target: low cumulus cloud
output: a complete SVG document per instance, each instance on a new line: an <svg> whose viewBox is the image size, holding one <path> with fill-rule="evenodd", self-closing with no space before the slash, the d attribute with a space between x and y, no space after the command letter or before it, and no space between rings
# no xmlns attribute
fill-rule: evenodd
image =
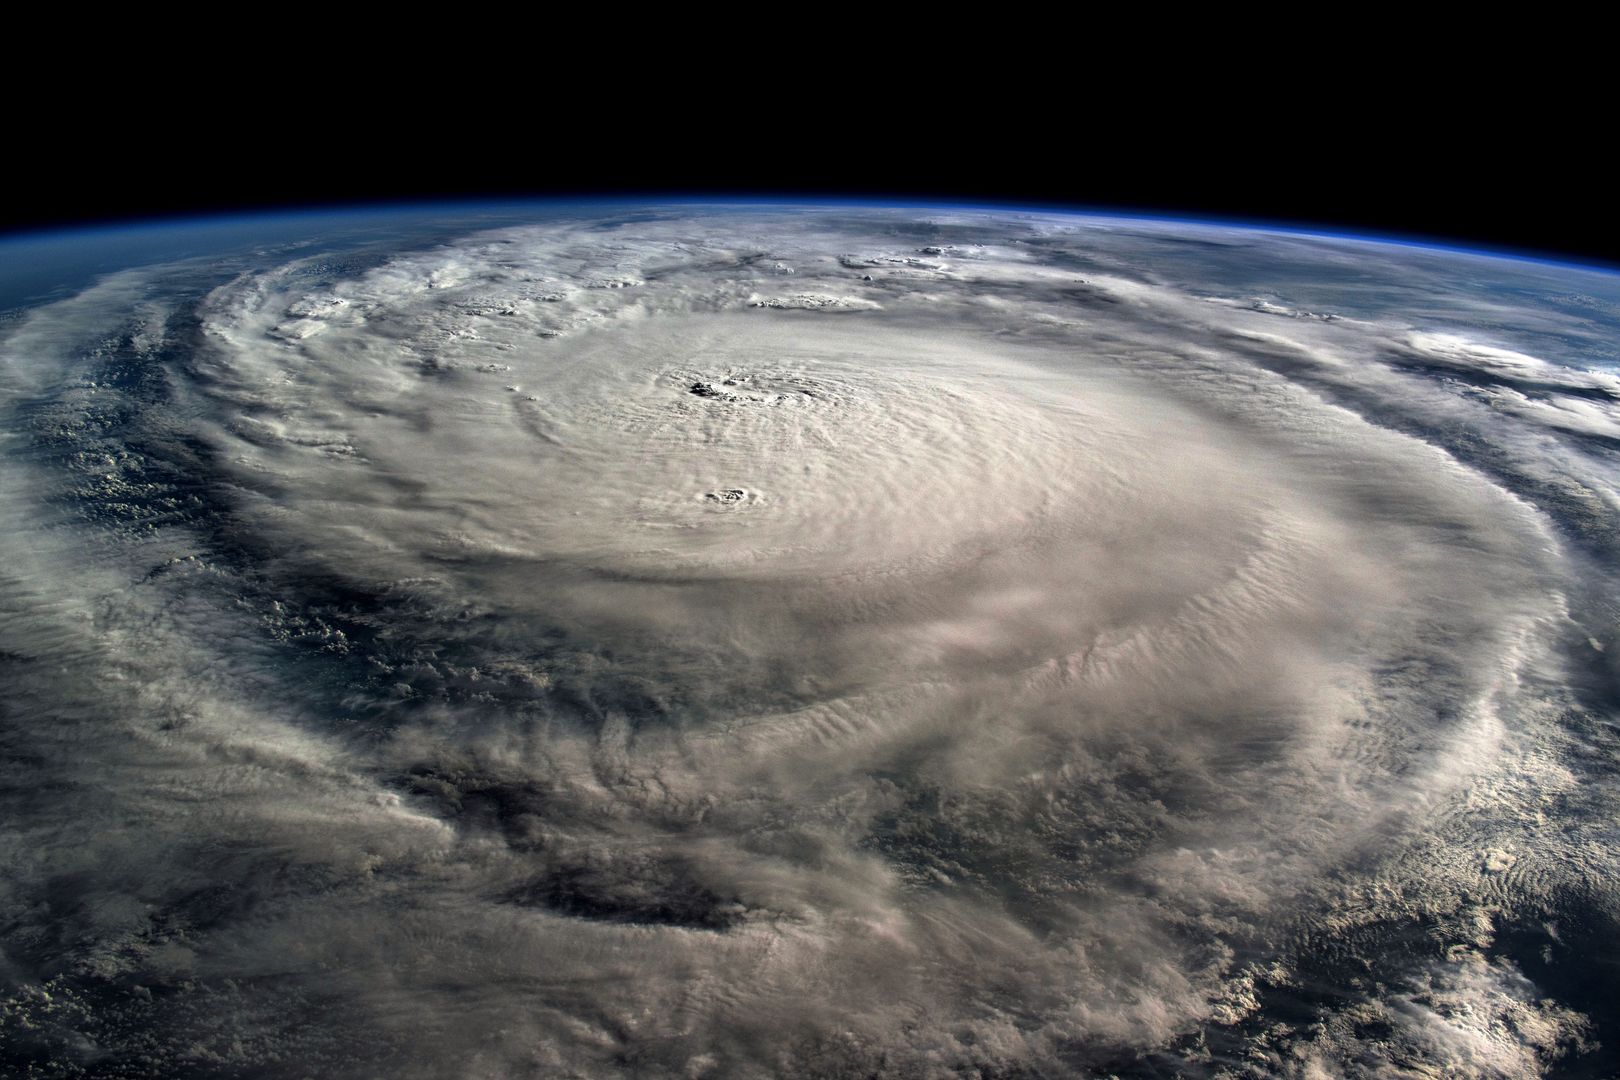
<svg viewBox="0 0 1620 1080"><path fill-rule="evenodd" d="M1528 1075L1603 1053L1596 999L1565 973L1615 928L1611 731L1617 379L1602 352L1620 290L1601 275L1338 242L1054 217L682 209L617 220L552 219L361 252L266 252L132 270L11 320L0 345L7 414L0 642L6 674L0 1052L28 1076Z"/></svg>

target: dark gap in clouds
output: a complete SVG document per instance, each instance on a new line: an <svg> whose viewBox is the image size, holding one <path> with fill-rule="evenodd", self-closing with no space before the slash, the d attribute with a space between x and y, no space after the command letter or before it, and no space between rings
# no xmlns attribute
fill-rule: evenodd
<svg viewBox="0 0 1620 1080"><path fill-rule="evenodd" d="M723 931L741 925L748 916L740 897L723 897L701 883L679 860L659 859L650 864L619 867L596 865L562 865L505 895L505 901L516 904L542 907L562 915L593 921Z"/></svg>
<svg viewBox="0 0 1620 1080"><path fill-rule="evenodd" d="M1560 1061L1551 1074L1563 1080L1604 1080L1620 1075L1620 1005L1616 1004L1614 988L1620 977L1620 915L1598 889L1564 885L1548 905L1547 918L1508 921L1498 931L1488 955L1508 959L1549 996L1584 1012L1593 1026L1586 1051Z"/></svg>
<svg viewBox="0 0 1620 1080"><path fill-rule="evenodd" d="M1294 1041L1308 1043L1312 1030L1336 1015L1377 1002L1386 988L1375 985L1374 978L1410 973L1415 964L1444 962L1444 927L1431 915L1382 919L1348 930L1336 938L1318 932L1293 943L1294 969L1286 980L1257 979L1255 995L1260 1007L1234 1023L1208 1022L1195 1035L1179 1043L1179 1052L1206 1048L1215 1063L1239 1070L1254 1067L1257 1046L1284 1053ZM1184 1075L1185 1056L1151 1053L1147 1062L1123 1063L1119 1077L1154 1078ZM1398 1029L1375 1014L1357 1022L1353 1032L1359 1043L1387 1043ZM1262 960L1265 950L1257 948L1252 959Z"/></svg>

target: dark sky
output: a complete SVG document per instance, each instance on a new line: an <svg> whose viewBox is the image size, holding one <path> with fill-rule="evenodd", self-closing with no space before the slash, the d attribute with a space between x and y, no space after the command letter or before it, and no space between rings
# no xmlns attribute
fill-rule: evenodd
<svg viewBox="0 0 1620 1080"><path fill-rule="evenodd" d="M1572 116L1549 122L1558 112L1435 90L1374 111L1343 99L1327 110L1278 92L1263 104L1234 106L1217 97L1174 119L1116 115L1096 93L976 102L954 94L857 82L819 93L809 102L645 95L629 109L613 98L583 102L538 98L495 109L416 108L420 90L409 87L360 103L340 94L291 107L232 101L228 123L210 90L184 86L109 104L92 114L45 118L21 137L37 145L10 170L1 231L171 215L433 198L676 195L827 196L988 203L1032 203L1340 228L1620 264L1620 232L1601 146Z"/></svg>

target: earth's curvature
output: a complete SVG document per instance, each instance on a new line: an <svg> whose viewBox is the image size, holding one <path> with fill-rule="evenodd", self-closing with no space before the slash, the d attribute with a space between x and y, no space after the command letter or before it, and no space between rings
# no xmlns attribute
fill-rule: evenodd
<svg viewBox="0 0 1620 1080"><path fill-rule="evenodd" d="M1615 651L1620 557L1620 275L1528 260L1247 228L1006 211L679 205L487 208L282 219L45 241L0 246L11 276L0 334L0 759L0 1074L19 1077L1605 1077L1620 1069L1620 808Z"/></svg>

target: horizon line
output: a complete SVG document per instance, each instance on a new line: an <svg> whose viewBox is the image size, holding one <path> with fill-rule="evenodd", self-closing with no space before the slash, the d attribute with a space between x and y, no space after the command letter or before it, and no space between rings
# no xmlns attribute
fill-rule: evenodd
<svg viewBox="0 0 1620 1080"><path fill-rule="evenodd" d="M786 210L832 208L1040 214L1050 216L1250 230L1288 236L1400 247L1620 276L1620 261L1398 230L1385 231L1290 218L1268 218L1150 208L1000 200L959 201L952 199L869 195L831 196L781 194L749 195L722 192L706 195L648 192L602 194L387 197L371 200L340 200L167 212L84 221L15 227L0 231L0 247L150 230L251 224L260 220L464 211L527 207L612 206L772 207Z"/></svg>

